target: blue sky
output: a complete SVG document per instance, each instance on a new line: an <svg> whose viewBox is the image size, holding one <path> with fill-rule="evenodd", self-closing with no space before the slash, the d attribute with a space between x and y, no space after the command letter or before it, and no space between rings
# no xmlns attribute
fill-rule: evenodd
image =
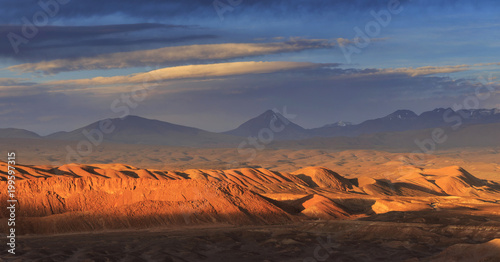
<svg viewBox="0 0 500 262"><path fill-rule="evenodd" d="M269 109L286 107L297 116L295 122L307 128L316 127L342 120L356 122L385 115L399 109L410 109L418 113L440 107L452 107L475 95L475 88L488 84L489 99L480 100L479 108L500 107L498 72L500 60L499 17L500 5L499 1L394 1L255 0L177 1L104 1L48 0L45 7L32 0L15 1L0 1L0 127L26 128L44 134L61 130L72 130L99 119L119 117L125 112L112 105L118 98L120 105L128 107L127 113L215 131L226 131ZM122 99L133 94L145 94L128 105ZM349 56L345 56L346 50L356 50Z"/></svg>

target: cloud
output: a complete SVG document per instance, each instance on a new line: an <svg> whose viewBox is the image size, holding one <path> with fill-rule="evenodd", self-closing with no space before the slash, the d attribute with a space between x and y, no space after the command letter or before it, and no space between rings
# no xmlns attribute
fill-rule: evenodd
<svg viewBox="0 0 500 262"><path fill-rule="evenodd" d="M382 69L377 73L388 74L405 74L413 77L420 76L431 75L435 74L450 73L465 71L469 70L472 67L469 65L456 65L454 66L427 66L414 68L412 67L403 68L387 69Z"/></svg>
<svg viewBox="0 0 500 262"><path fill-rule="evenodd" d="M93 37L101 35L105 35L123 33L162 28L171 28L169 29L180 28L187 29L193 26L179 25L170 25L155 23L137 23L135 24L121 24L107 25L85 26L52 26L36 27L43 36L40 36L47 39L60 38L70 38ZM18 33L22 36L22 32L24 25L4 25L0 27L0 34L5 35L9 33Z"/></svg>
<svg viewBox="0 0 500 262"><path fill-rule="evenodd" d="M500 63L476 63L478 64L474 64L474 66L489 66L496 65L500 65Z"/></svg>
<svg viewBox="0 0 500 262"><path fill-rule="evenodd" d="M160 65L172 65L176 63L208 60L212 61L280 53L289 52L297 52L310 49L331 48L334 44L330 43L326 40L316 39L306 39L295 38L284 42L260 43L232 43L201 45L195 45L166 47L157 49L114 53L85 58L71 59L60 59L56 60L22 64L9 67L8 70L23 72L40 72L46 74L52 74L69 71L121 68Z"/></svg>
<svg viewBox="0 0 500 262"><path fill-rule="evenodd" d="M335 39L340 46L345 46L359 43L361 40L361 42L364 41L359 38L355 38L351 40L352 39L340 38ZM387 40L389 38L370 38L370 42L379 42Z"/></svg>
<svg viewBox="0 0 500 262"><path fill-rule="evenodd" d="M275 73L293 71L298 72L307 79L313 79L314 74L321 78L326 77L334 81L353 81L357 79L364 79L368 80L383 79L389 80L419 78L439 74L459 72L472 69L470 65L436 66L379 69L375 68L360 69L348 68L339 68L340 64L328 64L305 62L276 61L272 62L256 61L246 61L244 62L237 62L191 65L168 67L142 73L138 73L120 76L99 77L80 79L58 80L41 83L26 82L21 79L8 78L0 79L0 88L3 92L2 96L19 95L23 92L36 93L45 91L52 92L75 92L79 93L92 92L101 94L123 92L123 90L132 89L147 83L153 83L157 86L161 82L176 80L180 81L188 79L198 81L210 81L231 76L239 76ZM197 89L182 88L171 92L195 90ZM167 86L166 82L161 85Z"/></svg>
<svg viewBox="0 0 500 262"><path fill-rule="evenodd" d="M0 39L0 57L12 58L17 60L34 62L44 60L51 60L61 58L72 58L86 56L93 56L105 53L117 52L115 50L129 51L153 48L179 42L208 40L218 37L206 30L202 31L200 27L196 26L149 23L93 25L91 26L51 26L37 27L36 35L26 39L24 33L26 29L24 25L0 25L0 35L5 36ZM19 52L15 52L11 42L18 46ZM19 38L11 38L14 34ZM25 39L24 41L12 39Z"/></svg>
<svg viewBox="0 0 500 262"><path fill-rule="evenodd" d="M427 76L439 74L458 72L468 70L472 67L468 65L445 66L439 67L431 66L417 67L380 69L376 68L359 69L349 68L344 69L339 67L340 64L327 64L304 62L292 62L280 61L274 62L252 61L238 62L192 65L169 67L159 69L147 72L121 76L101 77L97 77L85 79L77 79L52 81L41 84L39 86L51 90L51 92L85 92L91 90L98 93L112 93L121 92L126 89L132 89L142 84L151 83L158 84L165 81L182 80L189 79L198 81L203 81L232 76L239 76L286 72L292 70L299 72L307 79L313 79L314 74L321 78L327 77L333 81L353 81L357 79L376 80L384 79L389 80L419 78L423 79ZM168 90L173 92L194 90L196 89L182 88L178 90ZM167 86L166 82L161 85Z"/></svg>
<svg viewBox="0 0 500 262"><path fill-rule="evenodd" d="M447 66L427 66L412 68L414 67L390 68L371 68L359 69L351 68L343 69L339 68L329 69L332 73L331 76L335 78L341 78L346 79L360 77L375 77L373 76L381 77L388 76L390 77L395 76L414 77L429 76L439 74L445 74L465 71L470 70L477 65L451 65Z"/></svg>
<svg viewBox="0 0 500 262"><path fill-rule="evenodd" d="M322 67L322 64L318 64L305 62L263 62L252 61L248 62L238 62L200 65L190 65L164 68L144 73L133 74L124 76L102 77L97 77L89 79L82 79L54 81L44 84L47 86L57 85L62 86L94 86L105 85L128 84L137 84L179 79L194 78L221 77L237 75L270 73L287 70Z"/></svg>

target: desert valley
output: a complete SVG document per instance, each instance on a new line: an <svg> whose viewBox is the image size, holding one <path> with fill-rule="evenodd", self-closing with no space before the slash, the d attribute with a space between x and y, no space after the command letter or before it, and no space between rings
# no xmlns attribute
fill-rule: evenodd
<svg viewBox="0 0 500 262"><path fill-rule="evenodd" d="M393 262L500 262L500 37L500 0L429 0L113 0L0 0L0 236L0 262L255 262Z"/></svg>

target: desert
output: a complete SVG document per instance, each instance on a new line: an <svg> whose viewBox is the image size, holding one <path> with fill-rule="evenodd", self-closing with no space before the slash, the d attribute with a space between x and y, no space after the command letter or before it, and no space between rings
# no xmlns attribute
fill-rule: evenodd
<svg viewBox="0 0 500 262"><path fill-rule="evenodd" d="M379 164L381 155L391 156L390 152L354 151L334 153L330 155L348 154L351 162L365 157L345 176L325 167L310 166L289 172L262 168L161 170L140 168L123 164L69 164L61 166L39 165L17 165L16 190L20 197L17 224L19 238L18 261L45 257L45 261L98 261L102 256L112 261L229 261L237 259L244 261L322 261L326 256L331 261L372 261L389 257L399 261L480 261L495 261L498 257L498 240L500 236L499 181L476 177L460 166L453 166L424 168L394 163L390 158L384 158L385 163ZM7 163L1 163L2 192L7 191ZM456 254L464 247L471 251L464 257ZM4 211L1 225L8 217ZM128 245L120 245L125 238ZM2 201L6 201L6 195L2 194Z"/></svg>

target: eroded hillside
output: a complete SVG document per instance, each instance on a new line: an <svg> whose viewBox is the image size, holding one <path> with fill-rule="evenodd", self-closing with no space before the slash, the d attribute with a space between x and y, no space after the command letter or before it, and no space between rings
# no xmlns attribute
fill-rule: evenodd
<svg viewBox="0 0 500 262"><path fill-rule="evenodd" d="M178 171L143 169L121 164L85 165L71 164L57 167L17 165L16 188L19 203L18 216L19 234L46 234L132 228L145 228L161 226L209 224L217 223L241 225L260 224L283 224L312 219L352 219L395 211L436 211L463 208L478 211L499 210L500 186L495 182L479 179L457 165L439 169L425 169L409 166L404 169L400 177L393 179L373 179L367 173L357 178L348 179L329 169L321 167L307 167L291 173L273 171L261 168L251 168L224 170L211 170L193 169ZM7 165L0 162L0 201L7 201ZM6 220L7 214L4 210L1 220ZM2 223L0 227L4 227L7 223Z"/></svg>

